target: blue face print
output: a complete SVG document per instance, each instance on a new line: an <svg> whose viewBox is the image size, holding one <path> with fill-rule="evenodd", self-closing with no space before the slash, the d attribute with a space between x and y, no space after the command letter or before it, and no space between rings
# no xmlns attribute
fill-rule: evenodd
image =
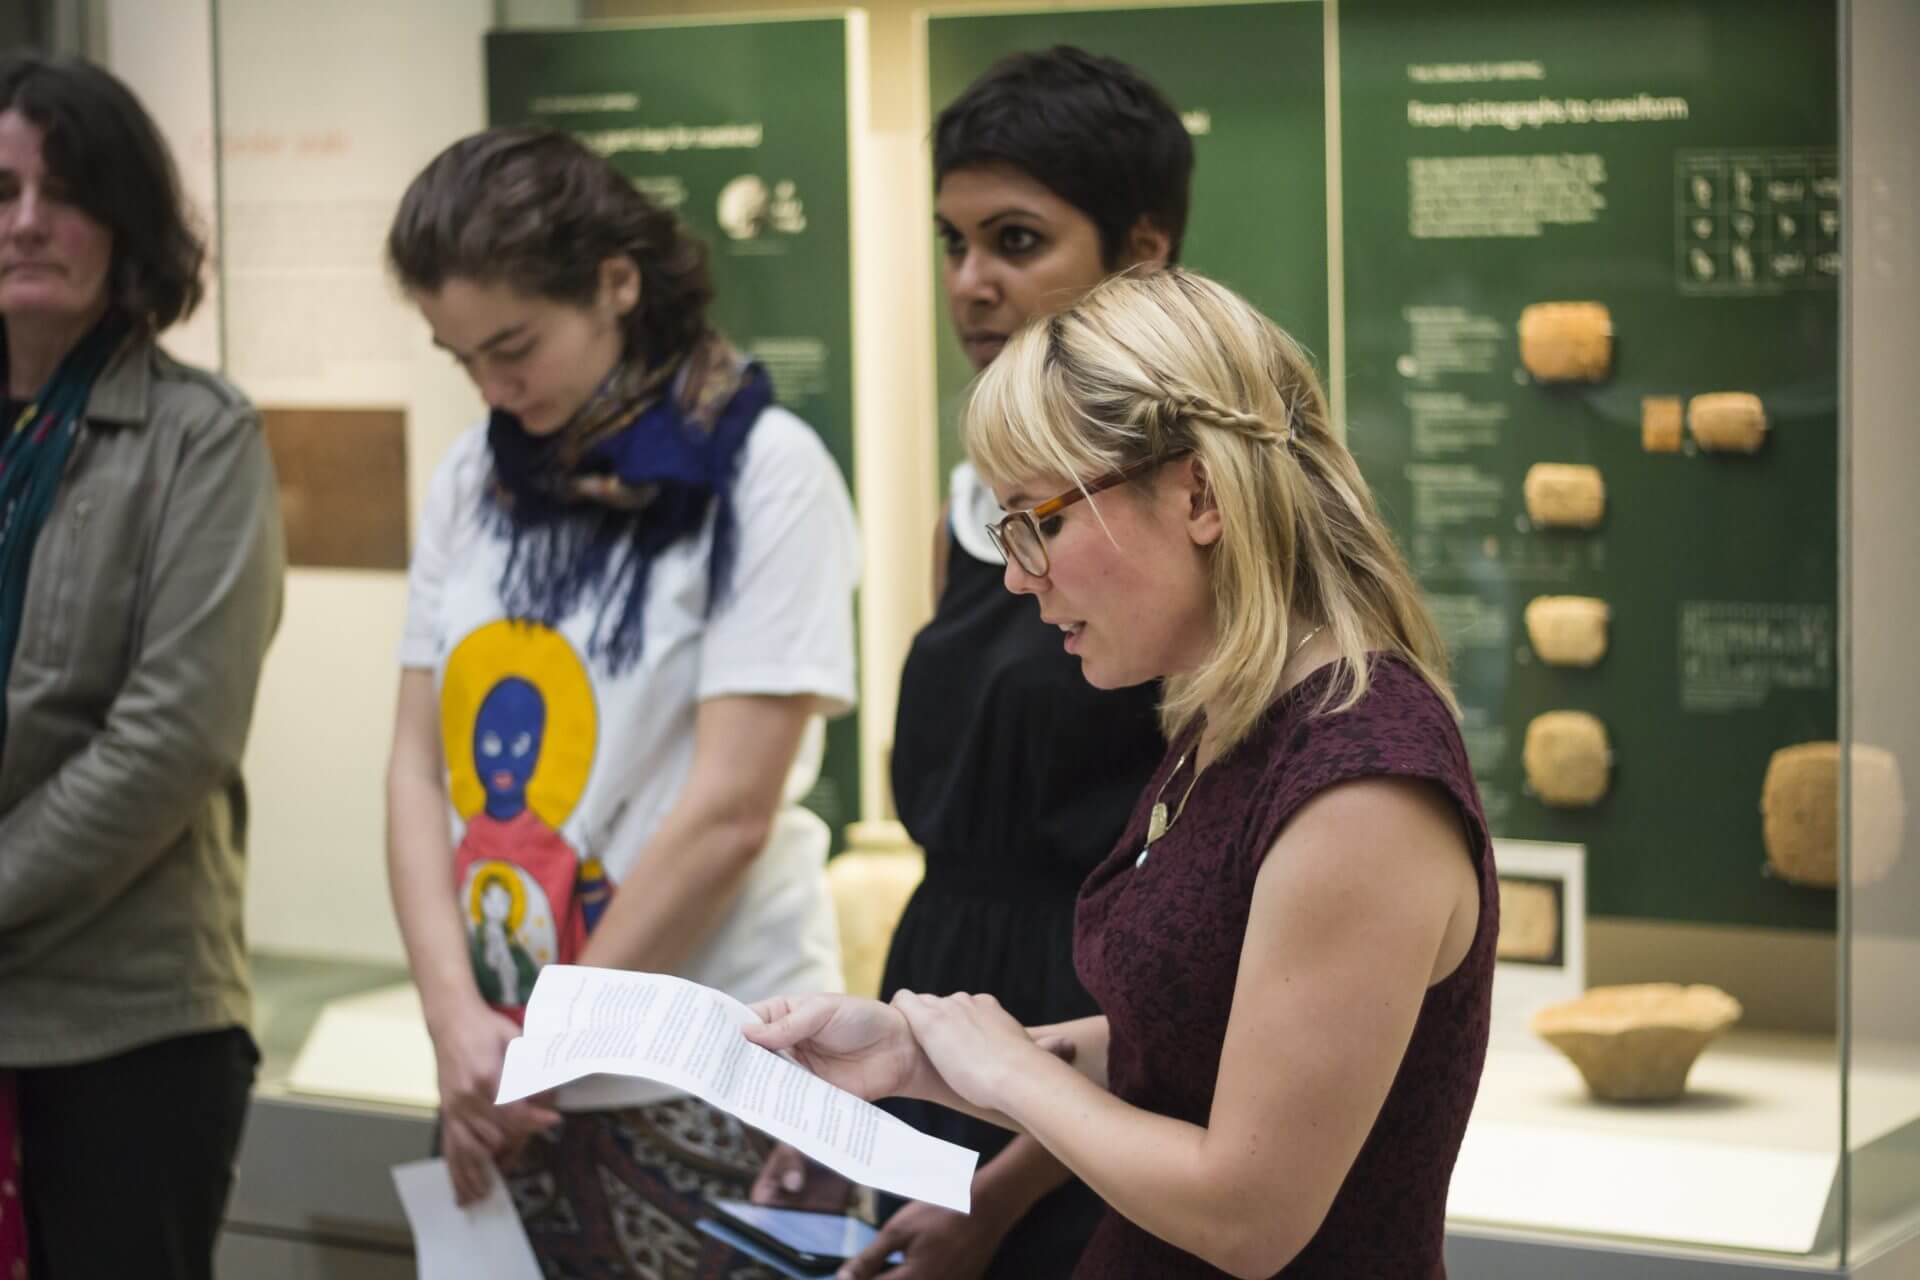
<svg viewBox="0 0 1920 1280"><path fill-rule="evenodd" d="M474 765L485 790L485 810L490 817L504 821L519 816L526 808L526 787L539 759L546 715L544 697L534 685L519 677L506 677L488 692L476 716L473 743Z"/></svg>

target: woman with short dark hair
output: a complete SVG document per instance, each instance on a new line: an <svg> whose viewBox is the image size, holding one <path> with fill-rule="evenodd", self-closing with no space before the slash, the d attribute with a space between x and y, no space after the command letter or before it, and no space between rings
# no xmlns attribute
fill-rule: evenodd
<svg viewBox="0 0 1920 1280"><path fill-rule="evenodd" d="M395 904L438 1059L442 1145L459 1200L475 1200L502 1171L547 1274L649 1280L730 1276L749 1265L694 1229L709 1197L744 1196L764 1151L754 1134L703 1101L638 1081L590 1080L538 1101L494 1106L503 1057L541 966L561 962L679 974L750 1000L794 982L839 986L837 941L824 874L827 830L795 803L819 770L820 715L845 712L855 697L851 602L859 556L850 498L831 456L810 427L776 404L766 371L740 354L706 317L712 290L703 246L602 158L558 131L498 128L456 142L428 165L403 196L387 242L393 271L444 350L467 371L491 411L437 467L414 546L389 790L389 868Z"/></svg>
<svg viewBox="0 0 1920 1280"><path fill-rule="evenodd" d="M280 612L283 550L274 474L255 411L232 385L168 357L155 339L200 300L203 246L189 224L167 147L135 97L108 73L81 60L0 58L0 334L6 380L0 412L0 1012L0 1072L10 1071L17 1101L31 1275L54 1277L208 1277L255 1068L242 922L247 801L239 770L262 661Z"/></svg>

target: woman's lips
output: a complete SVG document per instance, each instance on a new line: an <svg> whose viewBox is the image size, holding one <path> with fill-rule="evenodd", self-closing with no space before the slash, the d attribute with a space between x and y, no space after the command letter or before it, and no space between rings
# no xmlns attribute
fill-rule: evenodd
<svg viewBox="0 0 1920 1280"><path fill-rule="evenodd" d="M969 355L982 363L989 362L997 356L1006 343L1006 335L982 333L970 335L963 338L963 344Z"/></svg>

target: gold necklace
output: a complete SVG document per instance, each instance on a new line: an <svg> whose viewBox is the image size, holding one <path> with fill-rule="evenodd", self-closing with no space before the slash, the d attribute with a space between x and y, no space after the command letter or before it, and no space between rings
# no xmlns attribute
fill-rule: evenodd
<svg viewBox="0 0 1920 1280"><path fill-rule="evenodd" d="M1156 793L1155 801L1150 811L1146 842L1136 860L1136 869L1144 864L1154 843L1161 839L1181 817L1204 768L1197 766L1178 805L1170 814L1164 799L1166 787L1186 764L1193 751L1190 749L1182 754ZM1323 624L1313 628L1295 647L1289 659L1298 655L1324 628Z"/></svg>

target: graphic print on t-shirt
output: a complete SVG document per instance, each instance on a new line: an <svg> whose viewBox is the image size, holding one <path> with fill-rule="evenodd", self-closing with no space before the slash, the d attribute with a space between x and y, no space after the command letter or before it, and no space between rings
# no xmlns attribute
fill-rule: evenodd
<svg viewBox="0 0 1920 1280"><path fill-rule="evenodd" d="M468 633L447 660L441 690L442 745L450 776L450 799L464 827L453 864L476 982L489 1004L517 1016L542 965L575 960L612 890L597 858L582 859L561 833L591 775L598 739L598 713L586 668L569 642L553 629L532 622L497 620Z"/></svg>

